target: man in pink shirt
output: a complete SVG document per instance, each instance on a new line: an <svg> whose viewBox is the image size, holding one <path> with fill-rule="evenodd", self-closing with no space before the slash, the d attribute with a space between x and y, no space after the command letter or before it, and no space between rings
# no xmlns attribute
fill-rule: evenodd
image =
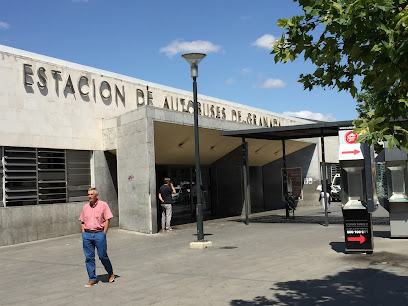
<svg viewBox="0 0 408 306"><path fill-rule="evenodd" d="M108 274L109 278L109 282L113 282L115 278L110 260L107 253L107 247L106 236L109 225L109 221L113 216L107 203L97 199L99 194L96 188L89 188L88 193L89 202L84 206L80 216L83 245L83 248L86 260L85 261L87 270L89 277L89 282L84 286L87 287L97 285L97 281L95 263L95 247L96 247L99 258Z"/></svg>

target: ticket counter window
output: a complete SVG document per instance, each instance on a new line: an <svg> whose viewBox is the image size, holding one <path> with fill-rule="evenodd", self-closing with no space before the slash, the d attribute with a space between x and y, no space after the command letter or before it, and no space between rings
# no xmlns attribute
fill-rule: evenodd
<svg viewBox="0 0 408 306"><path fill-rule="evenodd" d="M343 167L342 172L342 179L344 185L345 199L346 200L345 205L352 206L357 205L361 205L364 199L364 187L363 183L364 181L364 167L356 166L352 165L354 166Z"/></svg>
<svg viewBox="0 0 408 306"><path fill-rule="evenodd" d="M348 172L349 192L349 198L352 200L356 200L361 201L363 197L362 190L363 192L362 179L362 173L361 171L357 171L355 172Z"/></svg>
<svg viewBox="0 0 408 306"><path fill-rule="evenodd" d="M406 199L408 198L406 192L406 167L404 166L392 166L388 168L390 172L391 180L391 195L390 200L397 199Z"/></svg>

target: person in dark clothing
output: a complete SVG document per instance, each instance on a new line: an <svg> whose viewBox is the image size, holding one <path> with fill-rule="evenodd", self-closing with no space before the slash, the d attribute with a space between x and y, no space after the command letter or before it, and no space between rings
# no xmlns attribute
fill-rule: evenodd
<svg viewBox="0 0 408 306"><path fill-rule="evenodd" d="M172 194L176 193L175 189L170 178L165 178L164 180L164 184L160 187L159 191L159 195L158 195L161 202L162 212L162 230L172 230L171 226L170 225L172 214Z"/></svg>

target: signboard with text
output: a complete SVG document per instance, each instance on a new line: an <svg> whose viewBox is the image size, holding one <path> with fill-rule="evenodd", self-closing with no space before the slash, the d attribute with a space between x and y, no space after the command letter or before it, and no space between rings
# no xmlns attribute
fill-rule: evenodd
<svg viewBox="0 0 408 306"><path fill-rule="evenodd" d="M296 167L298 168L287 168L286 170L287 174L288 190L289 193L292 193L292 195L300 199L302 199L302 172L300 167ZM284 194L283 177L283 168L281 169L282 183L282 194Z"/></svg>
<svg viewBox="0 0 408 306"><path fill-rule="evenodd" d="M364 159L361 148L361 144L357 143L358 135L359 134L354 133L352 129L347 129L349 130L339 130L339 160L355 160Z"/></svg>
<svg viewBox="0 0 408 306"><path fill-rule="evenodd" d="M343 209L344 225L346 252L372 252L373 250L372 228L371 215L366 209Z"/></svg>

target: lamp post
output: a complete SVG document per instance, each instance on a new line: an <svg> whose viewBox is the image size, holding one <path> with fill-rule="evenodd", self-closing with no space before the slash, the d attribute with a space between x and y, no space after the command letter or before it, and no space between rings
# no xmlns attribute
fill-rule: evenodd
<svg viewBox="0 0 408 306"><path fill-rule="evenodd" d="M198 76L198 64L204 59L206 55L201 53L188 53L181 56L191 65L191 76L193 79L194 120L194 128L195 150L196 178L197 194L197 241L204 241L203 222L203 215L201 193L201 174L200 165L199 144L198 121L198 114L197 91L197 84L196 79Z"/></svg>

